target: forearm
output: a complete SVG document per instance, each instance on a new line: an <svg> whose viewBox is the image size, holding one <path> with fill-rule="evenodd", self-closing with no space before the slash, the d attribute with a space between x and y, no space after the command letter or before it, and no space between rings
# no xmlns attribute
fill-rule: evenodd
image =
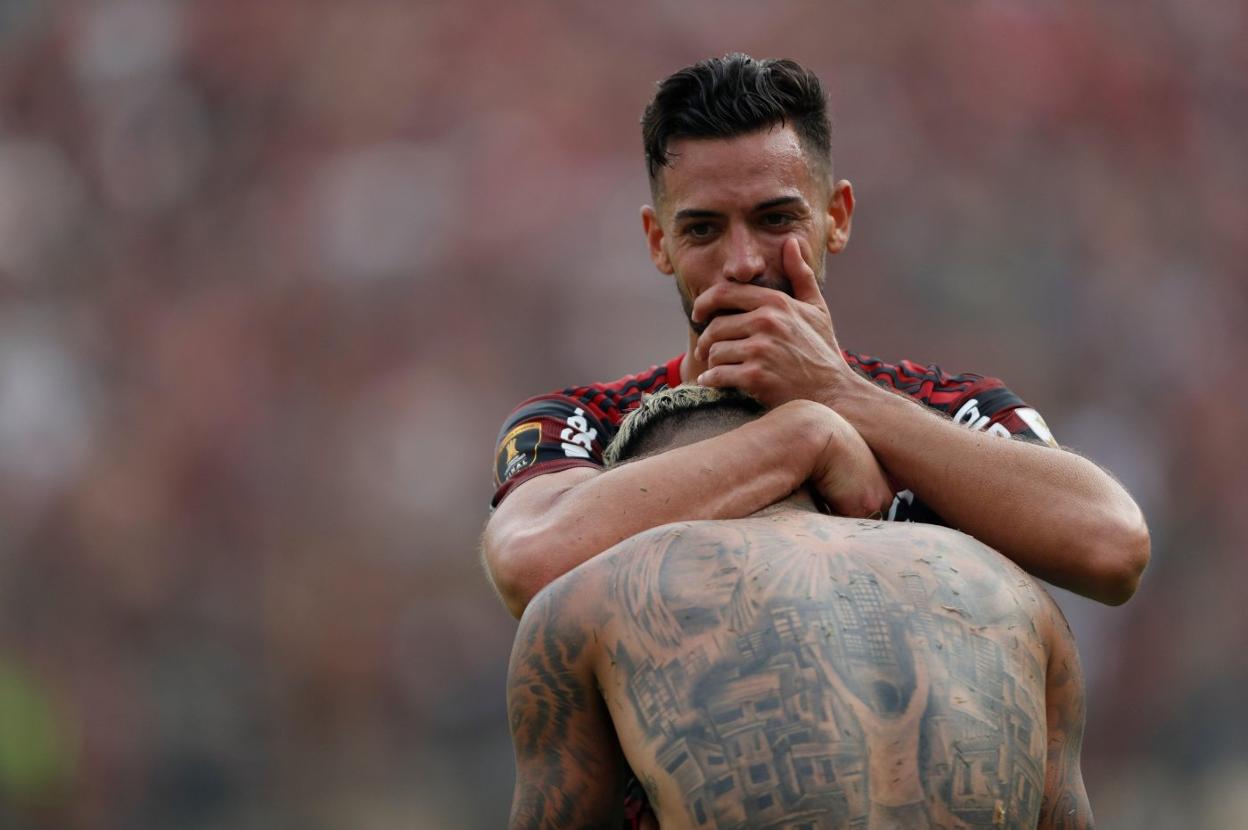
<svg viewBox="0 0 1248 830"><path fill-rule="evenodd" d="M814 460L823 448L810 402L795 402L720 436L599 472L582 469L568 477L570 484L554 492L537 478L518 489L499 507L486 529L484 541L486 560L499 591L512 613L519 616L530 599L545 585L602 551L639 532L675 521L743 517L792 493L810 476Z"/></svg>
<svg viewBox="0 0 1248 830"><path fill-rule="evenodd" d="M947 522L1003 553L1028 571L1052 583L1097 600L1117 604L1129 598L1149 557L1148 533L1137 504L1115 480L1096 465L1074 453L966 429L904 398L864 381L854 385L838 399L835 409L855 426L899 485L912 491Z"/></svg>

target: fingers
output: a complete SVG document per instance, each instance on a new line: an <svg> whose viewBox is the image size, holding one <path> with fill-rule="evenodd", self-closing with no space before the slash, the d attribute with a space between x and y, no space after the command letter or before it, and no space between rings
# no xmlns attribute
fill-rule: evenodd
<svg viewBox="0 0 1248 830"><path fill-rule="evenodd" d="M695 345L694 357L705 361L709 347L720 341L745 339L757 335L771 336L780 339L788 338L795 331L795 327L804 323L816 330L821 330L825 324L826 310L813 308L808 305L788 301L782 310L771 304L746 312L723 314L712 319L700 335Z"/></svg>
<svg viewBox="0 0 1248 830"><path fill-rule="evenodd" d="M701 360L706 360L712 347L717 343L730 340L742 340L768 328L767 317L758 310L751 312L720 316L713 319L699 337L695 349L695 357Z"/></svg>
<svg viewBox="0 0 1248 830"><path fill-rule="evenodd" d="M735 388L762 400L763 396L760 386L761 377L758 368L740 363L725 363L708 369L700 374L696 381L698 385L716 388Z"/></svg>
<svg viewBox="0 0 1248 830"><path fill-rule="evenodd" d="M774 289L746 283L724 282L713 286L700 294L695 300L691 314L694 323L701 323L722 312L747 312L765 306L783 306L788 296Z"/></svg>
<svg viewBox="0 0 1248 830"><path fill-rule="evenodd" d="M758 345L755 340L745 339L733 339L718 341L710 345L706 352L706 362L709 369L719 365L744 363L757 355Z"/></svg>
<svg viewBox="0 0 1248 830"><path fill-rule="evenodd" d="M804 257L802 249L797 237L791 237L784 242L782 250L782 259L785 275L792 286L794 298L804 303L819 305L823 305L823 297L814 272Z"/></svg>
<svg viewBox="0 0 1248 830"><path fill-rule="evenodd" d="M773 394L776 390L776 376L758 363L750 362L735 362L722 361L707 369L698 376L698 386L707 386L719 389L737 389L758 399L769 407L784 402Z"/></svg>
<svg viewBox="0 0 1248 830"><path fill-rule="evenodd" d="M785 394L781 379L773 372L753 361L745 362L728 362L720 363L702 372L695 381L700 385L720 389L734 389L745 393L753 397L769 408L777 406L792 398Z"/></svg>

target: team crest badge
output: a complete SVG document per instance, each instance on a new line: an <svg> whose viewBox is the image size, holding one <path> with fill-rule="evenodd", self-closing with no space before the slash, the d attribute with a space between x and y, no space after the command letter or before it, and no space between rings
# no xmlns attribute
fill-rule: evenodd
<svg viewBox="0 0 1248 830"><path fill-rule="evenodd" d="M536 461L538 447L541 437L541 422L526 422L515 427L506 434L500 443L496 460L496 484L500 485Z"/></svg>

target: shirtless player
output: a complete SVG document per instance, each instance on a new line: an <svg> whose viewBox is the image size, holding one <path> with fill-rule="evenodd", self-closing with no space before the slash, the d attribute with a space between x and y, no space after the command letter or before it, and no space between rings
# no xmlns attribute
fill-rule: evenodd
<svg viewBox="0 0 1248 830"><path fill-rule="evenodd" d="M663 830L682 828L1087 828L1092 819L1078 761L1085 713L1078 656L1061 612L1038 583L1002 556L958 531L931 526L821 516L805 491L743 519L666 525L634 536L558 579L533 600L521 621L510 665L508 707L518 763L512 827L618 827L626 764L642 780ZM754 402L692 386L650 397L612 446L624 460L709 438L760 416Z"/></svg>

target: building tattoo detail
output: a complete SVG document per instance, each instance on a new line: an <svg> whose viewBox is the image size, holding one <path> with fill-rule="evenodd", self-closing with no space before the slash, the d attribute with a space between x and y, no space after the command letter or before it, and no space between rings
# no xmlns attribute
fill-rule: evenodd
<svg viewBox="0 0 1248 830"><path fill-rule="evenodd" d="M662 767L678 785L694 827L785 829L910 827L923 828L1013 827L1013 817L1036 815L1044 787L1044 705L1015 681L1020 663L1043 684L1043 670L1026 647L1009 656L1001 642L977 632L975 603L926 571L904 572L885 582L869 571L851 571L819 599L782 590L750 600L746 570L732 590L733 623L705 636L707 607L687 609L652 590L647 596L646 620L662 619L666 633L621 640L612 656L628 681L626 696ZM682 640L672 634L687 621L698 630ZM649 645L682 641L679 653Z"/></svg>

